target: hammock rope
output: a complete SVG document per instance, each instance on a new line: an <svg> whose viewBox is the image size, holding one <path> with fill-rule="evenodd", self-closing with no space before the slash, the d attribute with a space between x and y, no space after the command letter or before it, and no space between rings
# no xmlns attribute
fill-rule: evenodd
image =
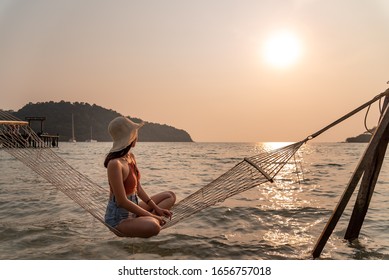
<svg viewBox="0 0 389 280"><path fill-rule="evenodd" d="M105 223L104 218L108 194L108 189L103 188L75 169L57 154L29 127L27 122L22 121L7 112L0 110L0 148L20 161L49 182L105 225L118 236L123 236L119 231ZM389 89L329 125L300 141L284 147L245 158L225 173L197 191L175 204L171 210L174 214L172 220L168 220L163 228L168 228L206 208L221 202L230 197L267 182L272 182L281 169L291 160L302 145L307 142L377 101L389 96Z"/></svg>
<svg viewBox="0 0 389 280"><path fill-rule="evenodd" d="M234 167L207 185L179 202L171 209L174 214L172 220L167 221L163 228L168 228L202 210L217 203L222 202L230 197L267 182L272 182L278 173L304 143L304 140L275 150L269 152L265 152L243 160Z"/></svg>

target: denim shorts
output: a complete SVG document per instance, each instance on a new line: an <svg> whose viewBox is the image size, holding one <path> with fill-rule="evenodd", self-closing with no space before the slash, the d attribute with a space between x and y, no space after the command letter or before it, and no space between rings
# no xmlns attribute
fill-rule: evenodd
<svg viewBox="0 0 389 280"><path fill-rule="evenodd" d="M126 209L117 206L116 201L114 196L112 195L108 202L105 215L105 222L110 226L114 228L123 220L124 220L132 216L135 217L137 216ZM138 204L138 198L136 194L135 194L128 196L128 199L133 202L133 203Z"/></svg>

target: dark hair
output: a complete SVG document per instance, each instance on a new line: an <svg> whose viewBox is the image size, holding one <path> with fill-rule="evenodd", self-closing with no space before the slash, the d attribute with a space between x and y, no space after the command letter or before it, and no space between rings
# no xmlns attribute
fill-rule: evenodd
<svg viewBox="0 0 389 280"><path fill-rule="evenodd" d="M123 157L128 153L132 146L132 142L130 145L123 149L119 151L113 152L108 153L104 161L104 167L107 168L109 161L116 158L119 158Z"/></svg>

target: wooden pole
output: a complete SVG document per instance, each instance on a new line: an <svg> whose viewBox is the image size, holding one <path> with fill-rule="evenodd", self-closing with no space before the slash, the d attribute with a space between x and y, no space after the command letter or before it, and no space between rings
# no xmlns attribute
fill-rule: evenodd
<svg viewBox="0 0 389 280"><path fill-rule="evenodd" d="M372 163L368 166L363 178L361 184L358 195L356 200L351 218L346 232L344 238L347 240L352 240L358 238L361 228L369 207L372 195L373 195L375 187L382 165L386 152L388 144L389 138L389 124L384 128L384 132L380 140L378 146L373 156ZM389 97L386 97L383 105L383 109L387 109ZM385 113L384 118L387 117Z"/></svg>
<svg viewBox="0 0 389 280"><path fill-rule="evenodd" d="M344 237L347 240L352 240L358 238L364 220L368 210L369 206L375 187L381 168L385 155L388 143L389 126L387 128L385 134L381 140L378 146L372 161L372 165L368 166L361 183L359 191L348 227Z"/></svg>
<svg viewBox="0 0 389 280"><path fill-rule="evenodd" d="M340 200L335 208L331 217L327 223L312 252L313 259L319 257L325 245L328 240L348 203L355 189L367 167L373 165L373 161L377 152L378 146L382 146L380 144L386 133L389 126L389 109L386 108L384 115L376 131L371 139L369 144L365 151L365 152L353 174L346 189L345 190Z"/></svg>

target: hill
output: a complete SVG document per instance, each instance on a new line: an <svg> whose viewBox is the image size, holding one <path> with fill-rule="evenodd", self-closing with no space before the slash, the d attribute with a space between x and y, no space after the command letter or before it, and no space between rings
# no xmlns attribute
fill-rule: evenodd
<svg viewBox="0 0 389 280"><path fill-rule="evenodd" d="M365 131L365 132L354 137L350 137L346 139L346 142L349 143L368 143L370 140L372 136L372 134L376 129L376 127L375 127L369 131Z"/></svg>
<svg viewBox="0 0 389 280"><path fill-rule="evenodd" d="M43 132L54 135L59 134L59 141L68 141L72 136L72 114L74 118L74 123L75 137L77 141L82 142L91 138L91 130L92 132L92 138L98 141L112 141L107 129L109 122L116 117L122 115L117 112L109 109L104 108L95 104L91 105L87 103L79 102L72 103L63 101L59 102L49 102L29 103L16 112L10 112L20 119L25 120L26 117L47 117L44 123ZM191 136L185 131L168 125L149 122L145 121L145 125L139 132L139 141L150 142L192 142ZM41 131L40 122L32 122L31 127L37 132ZM132 121L139 122L142 119L129 117Z"/></svg>

